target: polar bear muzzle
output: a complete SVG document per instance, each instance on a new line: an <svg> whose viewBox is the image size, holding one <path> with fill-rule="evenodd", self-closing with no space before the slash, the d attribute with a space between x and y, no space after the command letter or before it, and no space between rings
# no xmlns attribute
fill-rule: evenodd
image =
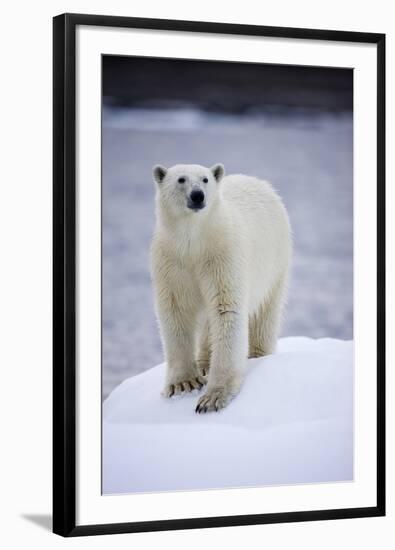
<svg viewBox="0 0 395 550"><path fill-rule="evenodd" d="M205 195L203 191L199 188L193 188L188 198L187 204L188 208L189 208L195 211L201 210L205 205Z"/></svg>

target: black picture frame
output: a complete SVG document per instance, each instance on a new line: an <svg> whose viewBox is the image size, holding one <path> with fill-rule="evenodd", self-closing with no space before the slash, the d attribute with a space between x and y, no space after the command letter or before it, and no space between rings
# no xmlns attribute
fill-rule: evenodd
<svg viewBox="0 0 395 550"><path fill-rule="evenodd" d="M214 527L351 518L385 515L385 38L384 34L247 25L78 14L63 14L53 18L53 532L63 536L75 536ZM76 264L76 78L76 29L77 25L83 25L228 34L252 36L292 38L376 44L377 50L377 305L377 505L370 507L215 517L89 525L76 525Z"/></svg>

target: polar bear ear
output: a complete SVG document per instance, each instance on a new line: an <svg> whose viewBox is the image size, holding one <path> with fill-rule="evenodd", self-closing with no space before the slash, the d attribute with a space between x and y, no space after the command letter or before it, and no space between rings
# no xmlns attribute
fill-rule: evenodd
<svg viewBox="0 0 395 550"><path fill-rule="evenodd" d="M155 165L153 168L153 177L155 182L159 185L161 184L167 173L167 169L164 166L160 165Z"/></svg>
<svg viewBox="0 0 395 550"><path fill-rule="evenodd" d="M214 164L210 169L216 181L218 182L223 178L225 174L225 170L223 164Z"/></svg>

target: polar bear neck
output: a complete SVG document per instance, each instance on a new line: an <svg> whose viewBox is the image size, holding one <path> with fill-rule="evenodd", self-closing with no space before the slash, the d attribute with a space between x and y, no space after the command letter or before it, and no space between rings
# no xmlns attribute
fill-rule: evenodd
<svg viewBox="0 0 395 550"><path fill-rule="evenodd" d="M164 236L166 235L168 242L172 244L178 256L198 256L200 252L207 248L207 243L213 236L220 219L224 222L227 217L225 205L218 197L207 209L197 212L186 212L185 214L174 216L159 201L157 205L157 232Z"/></svg>

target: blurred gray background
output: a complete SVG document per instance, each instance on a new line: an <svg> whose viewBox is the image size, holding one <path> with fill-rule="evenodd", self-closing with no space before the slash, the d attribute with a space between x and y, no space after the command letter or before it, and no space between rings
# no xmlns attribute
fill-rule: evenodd
<svg viewBox="0 0 395 550"><path fill-rule="evenodd" d="M353 79L352 70L341 69L126 57L103 56L102 179L103 224L102 229L102 354L103 398L124 379L151 368L163 360L157 325L155 319L149 268L149 247L154 225L154 187L150 170L154 164L198 163L209 166L217 162L224 163L227 173L244 173L270 180L283 199L289 213L294 235L294 254L289 296L282 336L295 335L349 339L353 338L353 209L353 126L352 111Z"/></svg>

